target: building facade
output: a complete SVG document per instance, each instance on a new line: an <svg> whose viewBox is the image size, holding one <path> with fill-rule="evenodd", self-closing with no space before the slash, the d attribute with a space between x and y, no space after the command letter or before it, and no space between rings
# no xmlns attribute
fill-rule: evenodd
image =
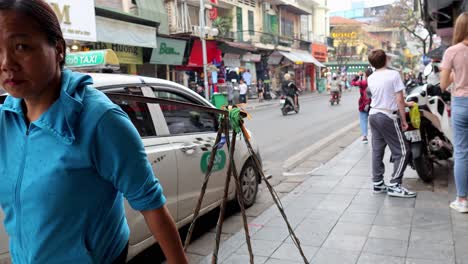
<svg viewBox="0 0 468 264"><path fill-rule="evenodd" d="M68 66L83 71L117 72L150 76L171 80L195 89L203 84L203 68L201 32L204 31L207 48L209 83L211 90L215 93L226 81L226 70L235 70L240 77L247 70L251 73L253 86L260 79L273 89L279 90L285 72L295 75L297 85L302 89L312 91L317 89L317 72L327 59L326 40L329 31L326 4L325 0L204 0L201 8L198 0L48 0L63 24L69 53ZM102 65L87 64L91 57L97 54L104 59ZM70 19L81 18L78 23L72 23L82 28L66 28ZM202 20L206 23L204 28L199 28ZM105 63L105 58L112 58L112 62ZM200 18L200 8L203 14Z"/></svg>

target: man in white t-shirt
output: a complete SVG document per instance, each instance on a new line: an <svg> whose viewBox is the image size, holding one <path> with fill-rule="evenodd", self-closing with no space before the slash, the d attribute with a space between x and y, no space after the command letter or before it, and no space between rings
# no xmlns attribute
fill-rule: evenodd
<svg viewBox="0 0 468 264"><path fill-rule="evenodd" d="M239 97L240 103L246 103L247 101L246 95L248 90L248 87L243 79L241 79L240 82L239 87L240 91L240 95Z"/></svg>
<svg viewBox="0 0 468 264"><path fill-rule="evenodd" d="M415 197L416 193L408 190L402 186L402 181L403 175L409 160L410 150L402 131L408 130L408 124L406 120L405 107L407 104L404 99L403 91L405 87L398 72L393 70L387 69L387 56L383 50L373 50L368 57L370 64L377 69L368 79L368 87L372 95L371 109L369 113L369 121L372 133L372 155L373 187L374 193L379 193L386 192L390 196L410 198ZM384 179L385 168L383 162L385 150L387 144L391 151L394 164L394 170L389 184L385 186Z"/></svg>

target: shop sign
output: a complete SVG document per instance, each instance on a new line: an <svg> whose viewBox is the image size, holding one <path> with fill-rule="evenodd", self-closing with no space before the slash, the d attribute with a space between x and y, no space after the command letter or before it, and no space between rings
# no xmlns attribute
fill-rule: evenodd
<svg viewBox="0 0 468 264"><path fill-rule="evenodd" d="M355 33L354 31L352 32L334 32L331 34L334 39L356 39L358 35L356 31Z"/></svg>
<svg viewBox="0 0 468 264"><path fill-rule="evenodd" d="M89 51L91 52L71 53L67 54L65 62L68 68L69 67L86 67L99 65L103 65L105 61L105 53L101 51Z"/></svg>
<svg viewBox="0 0 468 264"><path fill-rule="evenodd" d="M152 56L150 61L152 64L175 65L182 65L183 60L185 52L186 41L179 40L166 38L162 37L158 37L158 48L153 49Z"/></svg>
<svg viewBox="0 0 468 264"><path fill-rule="evenodd" d="M143 52L141 47L130 46L118 44L98 42L98 43L93 44L94 48L94 49L98 50L111 49L114 51L118 58L120 63L123 64L143 64Z"/></svg>
<svg viewBox="0 0 468 264"><path fill-rule="evenodd" d="M318 61L323 62L325 62L327 59L328 54L327 47L326 45L318 44L312 44L311 48L313 57L315 57Z"/></svg>
<svg viewBox="0 0 468 264"><path fill-rule="evenodd" d="M96 41L96 28L94 0L47 0L47 2L53 10L58 18L65 39L87 41Z"/></svg>

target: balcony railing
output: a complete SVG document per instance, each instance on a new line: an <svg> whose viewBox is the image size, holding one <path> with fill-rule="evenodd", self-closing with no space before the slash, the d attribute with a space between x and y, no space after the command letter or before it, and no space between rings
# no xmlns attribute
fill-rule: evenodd
<svg viewBox="0 0 468 264"><path fill-rule="evenodd" d="M254 31L242 31L238 32L231 32L221 33L215 38L221 39L225 39L231 41L254 44L271 45L275 47L280 46L297 49L309 49L311 42L302 40L298 38L289 37L285 36L280 36L276 34L266 32Z"/></svg>

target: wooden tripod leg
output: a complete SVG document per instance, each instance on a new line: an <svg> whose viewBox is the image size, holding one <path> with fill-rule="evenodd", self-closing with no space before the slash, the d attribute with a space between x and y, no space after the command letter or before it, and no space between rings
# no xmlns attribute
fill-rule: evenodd
<svg viewBox="0 0 468 264"><path fill-rule="evenodd" d="M298 249L302 257L305 264L309 263L303 251L299 240L296 235L287 218L280 200L276 192L267 179L264 174L262 168L261 164L247 137L245 128L242 130L247 147L253 159L258 172L259 172L263 181L267 187L284 220L287 225L291 238ZM243 128L243 123L242 126Z"/></svg>
<svg viewBox="0 0 468 264"><path fill-rule="evenodd" d="M230 181L232 174L232 166L231 159L229 159L229 163L225 182L223 198L222 203L220 208L220 212L217 224L216 231L216 235L215 244L212 257L212 264L216 264L218 261L218 257L222 227L224 222L226 205L227 205L228 199ZM235 148L235 140L233 140L231 144L227 143L230 154L228 155L232 156ZM229 130L226 125L225 132L226 142L229 142Z"/></svg>
<svg viewBox="0 0 468 264"><path fill-rule="evenodd" d="M247 219L245 211L244 201L243 196L242 187L240 181L240 180L234 161L234 148L237 135L234 131L233 133L233 137L232 142L233 142L233 146L231 146L232 151L232 155L230 155L230 158L232 166L232 174L234 178L236 185L236 192L237 198L241 211L241 212L246 239L246 241L249 253L250 260L250 264L254 264L254 259L250 237Z"/></svg>
<svg viewBox="0 0 468 264"><path fill-rule="evenodd" d="M187 250L187 248L190 243L193 233L195 226L196 221L198 218L202 203L206 190L212 171L216 154L218 149L218 145L221 140L221 137L224 130L225 122L223 122L219 127L217 136L214 144L212 149L210 159L205 177L202 185L201 190L196 207L194 211L193 219L189 228L185 241L184 246L184 250Z"/></svg>

